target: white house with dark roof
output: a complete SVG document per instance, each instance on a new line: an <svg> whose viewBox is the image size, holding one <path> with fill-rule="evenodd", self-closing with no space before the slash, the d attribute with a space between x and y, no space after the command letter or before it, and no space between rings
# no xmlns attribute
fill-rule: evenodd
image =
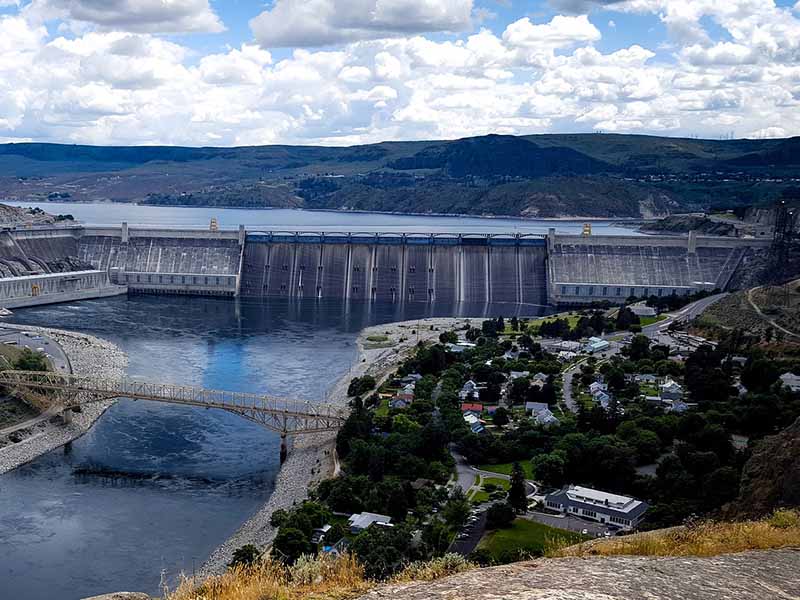
<svg viewBox="0 0 800 600"><path fill-rule="evenodd" d="M660 394L662 400L669 401L682 400L684 394L683 387L668 376L665 381L659 386Z"/></svg>
<svg viewBox="0 0 800 600"><path fill-rule="evenodd" d="M545 497L545 504L548 509L618 527L624 530L635 529L642 521L649 507L647 503L630 497L619 495L581 486L570 485L555 493L549 494Z"/></svg>
<svg viewBox="0 0 800 600"><path fill-rule="evenodd" d="M786 372L779 377L780 381L781 381L783 386L787 388L792 392L796 392L800 391L800 377L790 372Z"/></svg>
<svg viewBox="0 0 800 600"><path fill-rule="evenodd" d="M471 397L477 400L479 397L479 392L477 384L473 380L468 380L463 386L459 393L459 399L464 400Z"/></svg>

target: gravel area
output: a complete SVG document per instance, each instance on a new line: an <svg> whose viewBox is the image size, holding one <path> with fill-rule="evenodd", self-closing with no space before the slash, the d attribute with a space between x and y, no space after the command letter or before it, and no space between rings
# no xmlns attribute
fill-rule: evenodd
<svg viewBox="0 0 800 600"><path fill-rule="evenodd" d="M277 476L273 493L259 511L244 523L234 535L214 551L198 573L199 579L223 572L230 561L234 550L246 544L252 544L263 549L268 548L277 532L269 523L272 513L276 510L289 508L306 498L309 490L321 481L335 475L339 469L335 454L335 433L296 436L287 459ZM325 402L345 407L348 401L346 391L352 378L370 374L380 383L386 378L418 343L436 339L442 331L454 328L461 328L469 322L469 318L431 318L372 326L361 331L357 340L358 355L349 372L339 379L326 394ZM367 339L375 336L384 336L389 339L384 342L372 342ZM471 319L479 323L481 319Z"/></svg>
<svg viewBox="0 0 800 600"><path fill-rule="evenodd" d="M80 413L73 413L73 423L65 425L60 416L55 416L32 427L15 433L13 439L0 439L0 454L0 474L7 472L83 435L94 423L116 400L86 404ZM5 327L37 332L49 338L60 346L69 358L74 375L109 377L123 377L127 363L127 356L115 345L107 341L85 334L47 328L4 324ZM25 437L21 441L13 442L21 437Z"/></svg>

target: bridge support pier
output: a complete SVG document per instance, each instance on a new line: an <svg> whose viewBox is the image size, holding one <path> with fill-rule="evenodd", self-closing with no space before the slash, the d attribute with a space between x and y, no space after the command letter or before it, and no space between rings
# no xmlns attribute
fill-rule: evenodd
<svg viewBox="0 0 800 600"><path fill-rule="evenodd" d="M71 408L66 408L62 413L62 417L65 424L71 424L73 421L73 412Z"/></svg>
<svg viewBox="0 0 800 600"><path fill-rule="evenodd" d="M280 459L280 464L282 464L286 461L288 454L287 436L286 432L281 432Z"/></svg>

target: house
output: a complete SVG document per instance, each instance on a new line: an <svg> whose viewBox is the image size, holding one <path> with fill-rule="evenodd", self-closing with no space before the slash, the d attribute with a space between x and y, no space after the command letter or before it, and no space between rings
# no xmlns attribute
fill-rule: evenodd
<svg viewBox="0 0 800 600"><path fill-rule="evenodd" d="M737 390L737 395L741 398L745 396L748 392L747 388L739 381L737 381L734 385L733 387Z"/></svg>
<svg viewBox="0 0 800 600"><path fill-rule="evenodd" d="M415 387L415 383L407 383L403 388L397 395L398 398L406 401L410 403L414 401Z"/></svg>
<svg viewBox="0 0 800 600"><path fill-rule="evenodd" d="M800 391L800 377L790 372L787 372L780 376L779 378L783 386L787 388L792 392L796 392Z"/></svg>
<svg viewBox="0 0 800 600"><path fill-rule="evenodd" d="M479 423L473 423L470 427L472 433L479 434L483 433L485 431L485 427L482 423L478 422Z"/></svg>
<svg viewBox="0 0 800 600"><path fill-rule="evenodd" d="M668 377L664 381L659 387L660 391L660 397L664 400L671 401L683 399L683 390L682 386Z"/></svg>
<svg viewBox="0 0 800 600"><path fill-rule="evenodd" d="M633 498L601 491L581 486L570 485L555 493L549 494L545 497L545 504L547 508L565 514L577 516L602 523L616 526L624 530L631 530L636 528L642 521L649 507L647 503Z"/></svg>
<svg viewBox="0 0 800 600"><path fill-rule="evenodd" d="M471 412L480 415L483 411L483 405L479 403L462 403L461 408L461 413Z"/></svg>
<svg viewBox="0 0 800 600"><path fill-rule="evenodd" d="M589 385L589 393L593 395L599 392L603 391L607 391L607 385L603 383L595 381Z"/></svg>
<svg viewBox="0 0 800 600"><path fill-rule="evenodd" d="M537 402L526 402L525 407L526 413L534 415L538 412L545 410L549 410L549 406L547 403Z"/></svg>
<svg viewBox="0 0 800 600"><path fill-rule="evenodd" d="M512 381L516 379L528 377L530 376L530 372L528 371L512 371L509 373L508 380Z"/></svg>
<svg viewBox="0 0 800 600"><path fill-rule="evenodd" d="M468 380L462 387L459 393L459 398L463 400L471 397L475 399L479 399L479 392L477 384L473 380Z"/></svg>
<svg viewBox="0 0 800 600"><path fill-rule="evenodd" d="M569 362L573 360L579 356L575 352L565 351L558 351L557 357L560 362Z"/></svg>
<svg viewBox="0 0 800 600"><path fill-rule="evenodd" d="M494 405L492 406L487 406L484 408L488 415L493 416L499 407L500 406Z"/></svg>
<svg viewBox="0 0 800 600"><path fill-rule="evenodd" d="M607 408L610 402L611 398L609 394L604 391L598 391L597 393L592 395L593 401L599 403L603 408Z"/></svg>
<svg viewBox="0 0 800 600"><path fill-rule="evenodd" d="M655 309L644 304L638 303L640 304L633 304L628 307L631 312L638 317L655 317L657 313Z"/></svg>
<svg viewBox="0 0 800 600"><path fill-rule="evenodd" d="M422 379L422 375L418 373L413 373L403 377L398 381L403 385L414 384Z"/></svg>
<svg viewBox="0 0 800 600"><path fill-rule="evenodd" d="M389 405L391 409L400 410L406 409L411 404L408 401L398 397L390 401Z"/></svg>
<svg viewBox="0 0 800 600"><path fill-rule="evenodd" d="M468 425L472 425L480 422L479 416L472 412L468 412L463 414L463 419Z"/></svg>
<svg viewBox="0 0 800 600"><path fill-rule="evenodd" d="M641 384L641 383L654 385L658 384L658 377L652 374L638 374L634 376L634 381Z"/></svg>
<svg viewBox="0 0 800 600"><path fill-rule="evenodd" d="M373 525L387 527L392 527L391 521L391 517L379 514L366 512L351 515L348 520L350 532L354 534L357 534Z"/></svg>
<svg viewBox="0 0 800 600"><path fill-rule="evenodd" d="M551 410L546 409L539 412L535 413L534 418L537 424L545 427L549 427L560 423L559 419L553 414Z"/></svg>
<svg viewBox="0 0 800 600"><path fill-rule="evenodd" d="M585 345L583 351L589 354L593 354L597 352L601 352L606 350L610 347L610 343L606 340L600 338L594 337L590 337Z"/></svg>
<svg viewBox="0 0 800 600"><path fill-rule="evenodd" d="M682 400L675 400L667 403L666 410L669 412L673 412L677 414L681 414L685 412L691 408L691 405L687 404Z"/></svg>
<svg viewBox="0 0 800 600"><path fill-rule="evenodd" d="M310 540L312 544L317 545L323 541L326 533L331 529L331 524L327 524L322 527L313 529L312 534Z"/></svg>

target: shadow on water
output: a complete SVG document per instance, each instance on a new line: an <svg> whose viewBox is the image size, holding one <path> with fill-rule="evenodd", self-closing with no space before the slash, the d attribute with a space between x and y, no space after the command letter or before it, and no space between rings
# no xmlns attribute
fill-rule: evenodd
<svg viewBox="0 0 800 600"><path fill-rule="evenodd" d="M137 590L156 593L162 570L172 577L200 563L270 496L278 466L278 436L234 414L200 408L121 400L105 413L87 435L0 478L0 596L17 600L72 600L108 591ZM113 341L129 354L129 375L219 389L270 393L321 401L331 385L346 372L356 355L355 334L366 325L431 316L543 315L543 308L518 309L507 306L430 306L423 303L400 306L318 301L242 300L175 297L132 296L20 310L13 316L16 323L58 327L97 335Z"/></svg>

